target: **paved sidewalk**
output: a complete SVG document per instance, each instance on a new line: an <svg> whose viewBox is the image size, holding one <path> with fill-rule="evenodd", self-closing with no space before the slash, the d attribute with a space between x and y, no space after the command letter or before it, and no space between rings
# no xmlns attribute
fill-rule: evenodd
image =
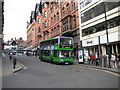
<svg viewBox="0 0 120 90"><path fill-rule="evenodd" d="M110 71L116 73L120 74L120 69L119 71L120 68L110 68L97 66L84 64L79 64L77 59L76 61L75 59L74 64L79 65L86 67L94 68L99 69Z"/></svg>
<svg viewBox="0 0 120 90"><path fill-rule="evenodd" d="M4 58L3 56L2 63L2 74L1 73L0 75L1 75L3 76L2 77L11 75L11 74L16 72L22 69L22 67L17 61L17 65L16 65L14 70L13 68L13 64L12 60L9 59L9 56L5 56Z"/></svg>

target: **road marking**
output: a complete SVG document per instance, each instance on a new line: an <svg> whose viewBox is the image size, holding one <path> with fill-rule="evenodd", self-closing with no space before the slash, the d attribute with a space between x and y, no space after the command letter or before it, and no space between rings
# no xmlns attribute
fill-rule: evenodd
<svg viewBox="0 0 120 90"><path fill-rule="evenodd" d="M89 69L92 68L90 69L101 71L112 74L113 75L120 77L120 74L115 73L110 71L98 69L99 68L89 67ZM84 66L75 65L75 66L84 68L85 67L87 68L87 66Z"/></svg>
<svg viewBox="0 0 120 90"><path fill-rule="evenodd" d="M19 62L19 63L22 67L24 69L28 69L27 66L26 66Z"/></svg>

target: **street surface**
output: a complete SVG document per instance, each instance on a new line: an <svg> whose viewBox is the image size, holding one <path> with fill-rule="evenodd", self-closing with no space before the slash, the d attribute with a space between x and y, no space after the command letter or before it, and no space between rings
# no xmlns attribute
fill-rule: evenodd
<svg viewBox="0 0 120 90"><path fill-rule="evenodd" d="M33 57L27 56L16 56L17 60L21 63L27 67L27 68L20 71L16 73L14 73L8 76L4 77L3 78L3 88L118 88L118 78L116 75L105 72L104 71L96 70L86 67L79 67L79 65L57 65L41 61L38 59Z"/></svg>

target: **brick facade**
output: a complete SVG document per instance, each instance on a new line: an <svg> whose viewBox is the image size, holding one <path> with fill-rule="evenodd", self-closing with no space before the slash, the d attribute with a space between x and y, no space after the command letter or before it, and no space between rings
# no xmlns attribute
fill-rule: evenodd
<svg viewBox="0 0 120 90"><path fill-rule="evenodd" d="M32 36L34 36L30 39L32 39L32 46L33 48L38 46L40 41L44 40L58 36L66 36L73 37L73 38L75 42L74 42L76 46L76 50L78 45L79 39L79 23L78 6L78 2L71 2L74 0L67 0L64 2L63 2L60 0L56 1L58 2L40 2L40 4L36 4L35 10L34 13L32 11L31 18L32 29L31 33L32 31Z"/></svg>

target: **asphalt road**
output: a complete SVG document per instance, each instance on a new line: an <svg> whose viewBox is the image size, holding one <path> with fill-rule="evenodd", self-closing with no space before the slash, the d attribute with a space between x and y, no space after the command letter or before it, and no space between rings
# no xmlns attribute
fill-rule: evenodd
<svg viewBox="0 0 120 90"><path fill-rule="evenodd" d="M24 56L17 56L18 61L27 67L27 69L22 70L16 73L6 77L3 77L3 88L118 88L118 77L112 74L105 72L97 70L94 70L86 67L81 67L74 65L57 65L49 63L44 62L32 57Z"/></svg>

